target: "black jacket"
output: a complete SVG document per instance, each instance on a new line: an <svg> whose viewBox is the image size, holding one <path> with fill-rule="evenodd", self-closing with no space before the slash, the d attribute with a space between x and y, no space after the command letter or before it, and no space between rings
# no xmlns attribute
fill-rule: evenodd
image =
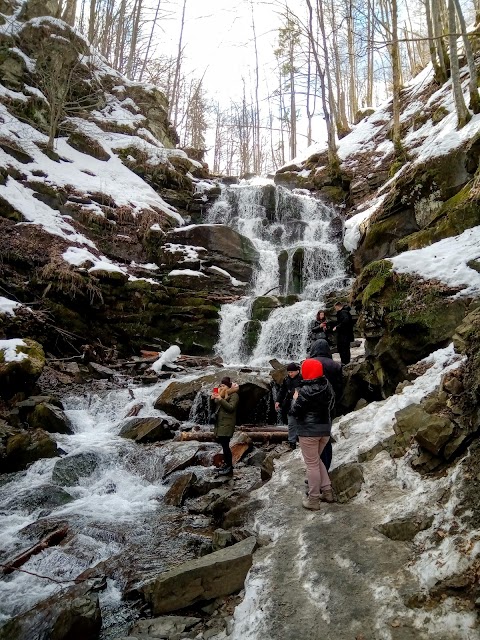
<svg viewBox="0 0 480 640"><path fill-rule="evenodd" d="M325 340L317 340L312 346L310 350L309 357L317 360L322 363L324 375L333 387L335 394L336 403L339 403L343 393L343 377L341 365L333 360L330 352L330 348L328 344Z"/></svg>
<svg viewBox="0 0 480 640"><path fill-rule="evenodd" d="M346 342L351 342L354 340L353 327L353 320L351 315L349 306L344 306L341 310L336 312L337 320L336 327L337 341Z"/></svg>
<svg viewBox="0 0 480 640"><path fill-rule="evenodd" d="M291 378L288 374L283 381L279 392L277 397L277 401L282 407L286 407L288 409L292 400L295 389L299 387L302 381L302 377L299 372L295 377Z"/></svg>
<svg viewBox="0 0 480 640"><path fill-rule="evenodd" d="M297 430L298 436L309 437L313 437L330 436L334 405L334 392L332 387L325 376L309 380L303 380L299 390L299 394L296 400L292 404L289 414L292 418Z"/></svg>

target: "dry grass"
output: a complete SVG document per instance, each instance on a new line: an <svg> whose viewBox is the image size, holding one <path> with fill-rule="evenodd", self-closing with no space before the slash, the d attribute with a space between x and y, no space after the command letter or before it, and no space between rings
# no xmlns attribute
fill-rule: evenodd
<svg viewBox="0 0 480 640"><path fill-rule="evenodd" d="M88 298L91 303L98 302L103 303L103 297L100 288L92 281L91 277L80 273L72 266L68 264L60 258L56 258L48 263L38 271L38 276L40 281L48 282L47 286L43 293L44 298L52 288L61 293L73 298L80 296Z"/></svg>

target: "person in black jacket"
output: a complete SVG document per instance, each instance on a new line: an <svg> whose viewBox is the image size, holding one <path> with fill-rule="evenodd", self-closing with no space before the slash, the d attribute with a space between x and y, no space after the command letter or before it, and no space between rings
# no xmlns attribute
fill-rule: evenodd
<svg viewBox="0 0 480 640"><path fill-rule="evenodd" d="M351 358L350 347L350 343L354 340L353 329L353 320L350 311L350 307L338 301L335 305L337 320L335 327L332 328L335 333L336 331L338 352L340 356L342 364L348 364Z"/></svg>
<svg viewBox="0 0 480 640"><path fill-rule="evenodd" d="M319 339L327 339L326 333L328 326L327 319L324 310L319 310L316 315L315 321L313 323L309 331L309 338L310 348L315 341Z"/></svg>
<svg viewBox="0 0 480 640"><path fill-rule="evenodd" d="M309 493L302 503L306 509L315 510L320 509L320 499L330 503L334 501L330 478L324 464L321 459L321 455L330 438L332 421L332 412L334 404L334 390L323 373L323 366L317 359L308 359L303 362L301 369L303 380L300 387L295 391L289 415L295 420L300 446L307 470Z"/></svg>
<svg viewBox="0 0 480 640"><path fill-rule="evenodd" d="M328 380L332 386L335 393L336 408L339 406L343 393L343 379L342 368L340 364L332 359L330 347L326 340L320 339L315 342L312 346L309 353L309 358L317 359L323 366L323 374Z"/></svg>
<svg viewBox="0 0 480 640"><path fill-rule="evenodd" d="M300 365L292 362L286 366L287 375L283 381L275 403L275 410L281 412L282 424L288 424L288 414L293 397L294 391L300 386L302 378L300 372ZM296 446L297 435L295 430L289 426L289 432L288 441L291 448L294 449Z"/></svg>

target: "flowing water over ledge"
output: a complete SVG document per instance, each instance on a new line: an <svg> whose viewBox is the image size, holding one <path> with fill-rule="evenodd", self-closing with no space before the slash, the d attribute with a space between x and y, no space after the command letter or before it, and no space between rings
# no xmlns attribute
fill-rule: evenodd
<svg viewBox="0 0 480 640"><path fill-rule="evenodd" d="M248 364L254 366L265 366L272 357L280 360L303 359L307 353L309 329L319 308L323 307L327 293L343 289L348 283L338 235L338 212L303 190L289 190L274 185L273 181L258 179L223 188L221 197L207 213L207 222L228 224L251 239L260 256L259 264L252 285L252 294L248 297L223 307L221 313L220 335L216 350L226 363L233 365ZM287 305L274 309L267 320L262 321L258 339L252 353L246 346L245 333L252 316L252 307L255 299L266 294L288 296Z"/></svg>

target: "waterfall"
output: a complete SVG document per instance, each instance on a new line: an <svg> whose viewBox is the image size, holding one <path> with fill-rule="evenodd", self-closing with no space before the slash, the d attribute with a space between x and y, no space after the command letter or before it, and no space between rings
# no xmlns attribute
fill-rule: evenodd
<svg viewBox="0 0 480 640"><path fill-rule="evenodd" d="M220 313L220 333L216 351L228 365L248 364L263 367L272 357L283 361L304 359L307 351L309 330L317 312L325 303L325 295L345 287L346 275L340 247L331 223L337 214L333 208L328 206L302 189L289 190L265 179L256 178L223 188L221 196L207 213L207 222L227 224L251 239L260 256L259 262L251 283L251 295L233 303L224 305ZM256 300L266 294L273 296L271 304L273 309L266 319L257 320L253 314Z"/></svg>

